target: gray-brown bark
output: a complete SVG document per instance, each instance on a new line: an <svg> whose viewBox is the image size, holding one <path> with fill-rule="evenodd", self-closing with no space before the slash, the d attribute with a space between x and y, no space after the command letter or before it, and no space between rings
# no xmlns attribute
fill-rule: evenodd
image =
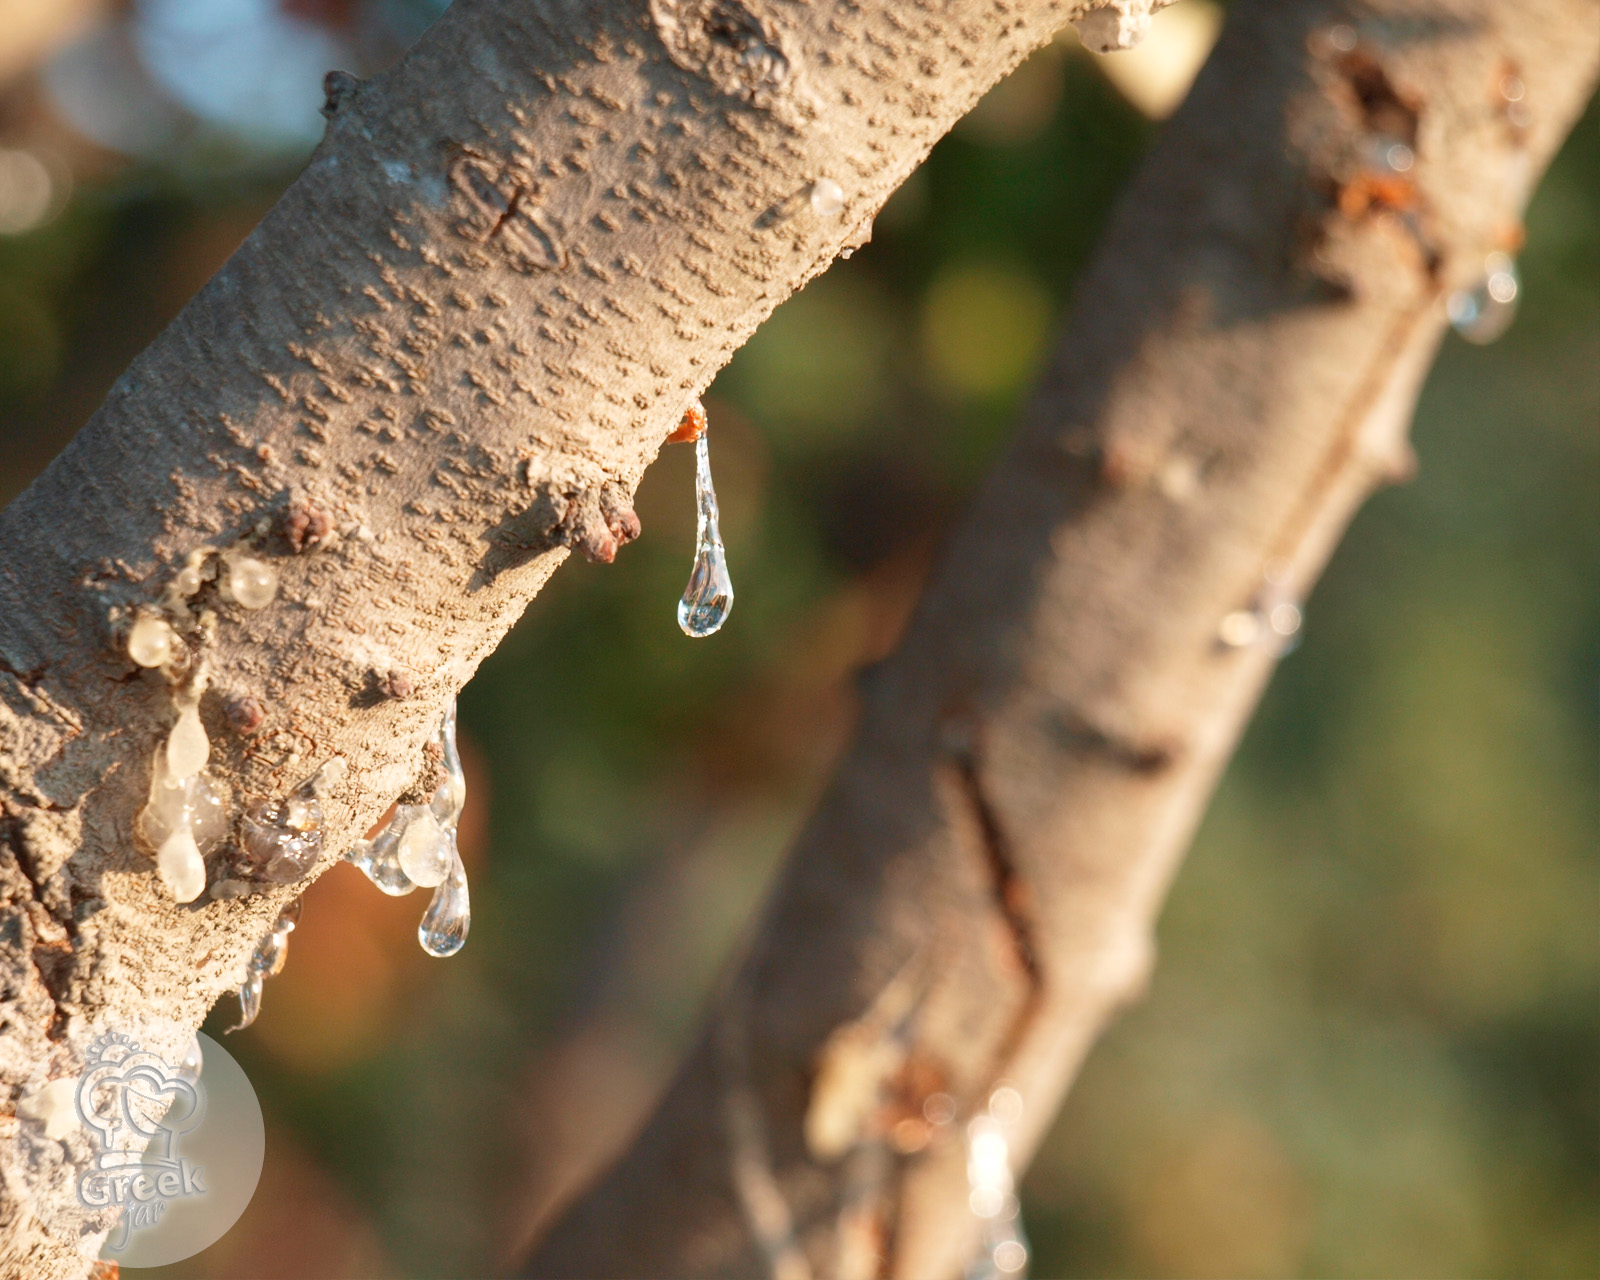
<svg viewBox="0 0 1600 1280"><path fill-rule="evenodd" d="M751 948L669 1096L620 1161L557 1222L525 1268L530 1276L942 1276L956 1274L978 1235L967 1201L963 1124L1005 1078L1025 1099L1017 1156L1025 1162L1100 1027L1144 982L1153 958L1152 924L1176 864L1276 658L1281 639L1352 514L1374 486L1409 473L1408 418L1445 324L1444 297L1480 274L1487 252L1514 247L1528 190L1591 92L1600 48L1600 12L1591 0L1387 0L1351 9L1319 0L1236 4L1217 52L1127 196L1080 293L1058 357L1019 434L948 553L898 654L864 678L861 728L832 788L795 849ZM955 1123L926 1125L923 1102L935 1090L957 1100Z"/></svg>
<svg viewBox="0 0 1600 1280"><path fill-rule="evenodd" d="M41 1070L66 1076L89 1029L153 1018L195 1027L295 889L177 908L133 837L154 753L174 720L173 686L127 659L125 626L138 609L158 609L178 570L197 549L248 546L278 568L282 588L269 608L244 613L207 586L174 617L210 678L200 709L233 811L284 794L336 755L349 766L328 807L328 849L340 851L416 780L441 711L572 546L607 560L631 532L630 491L687 403L759 321L846 245L864 240L879 205L976 97L1085 5L1082 0L802 3L683 0L610 4L460 0L399 67L365 84L330 76L327 137L303 175L230 262L127 373L62 457L0 517L0 1151L8 1147L19 1089ZM0 1202L0 1272L44 1277L81 1272L78 1250L44 1234L11 1179ZM824 177L840 184L843 211L813 208L808 193ZM410 684L410 697L372 700L372 689Z"/></svg>

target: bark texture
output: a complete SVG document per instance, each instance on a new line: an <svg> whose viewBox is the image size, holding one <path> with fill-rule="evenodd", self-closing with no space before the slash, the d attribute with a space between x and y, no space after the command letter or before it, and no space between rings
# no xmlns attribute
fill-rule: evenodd
<svg viewBox="0 0 1600 1280"><path fill-rule="evenodd" d="M232 812L285 794L334 756L349 766L328 804L328 852L343 850L427 769L423 748L446 705L572 547L605 561L638 529L629 505L633 485L690 400L769 311L846 247L865 241L879 205L978 96L1067 20L1097 6L1137 17L1149 0L838 0L638 0L598 5L571 0L460 0L398 67L367 83L329 75L326 137L306 171L228 264L126 374L62 457L0 516L0 1157L9 1170L0 1206L0 1273L44 1278L82 1273L83 1255L41 1230L8 1162L18 1096L31 1078L68 1076L94 1030L156 1020L179 1033L198 1024L295 889L176 907L133 837L154 754L175 719L174 683L128 660L125 631L140 610L164 613L180 633L207 686L199 708ZM244 612L207 584L178 608L169 588L200 549L249 550L277 568L282 586L269 608ZM839 185L843 207L809 198L824 179Z"/></svg>
<svg viewBox="0 0 1600 1280"><path fill-rule="evenodd" d="M1024 1164L1087 1050L1116 1007L1141 992L1153 960L1152 924L1178 861L1309 590L1355 510L1374 486L1410 475L1409 416L1446 322L1444 298L1480 277L1489 251L1515 250L1529 189L1592 92L1600 46L1600 9L1590 0L1379 0L1353 7L1316 0L1241 0L1194 91L1134 182L1084 283L1056 359L1015 441L951 547L897 655L864 676L862 725L836 780L796 847L748 953L662 1106L616 1165L558 1220L525 1267L527 1276L889 1276L920 1280L957 1274L978 1237L968 1201L964 1125L1005 1079L1025 1100L1014 1155ZM955 1099L954 1122L929 1123L931 1094Z"/></svg>

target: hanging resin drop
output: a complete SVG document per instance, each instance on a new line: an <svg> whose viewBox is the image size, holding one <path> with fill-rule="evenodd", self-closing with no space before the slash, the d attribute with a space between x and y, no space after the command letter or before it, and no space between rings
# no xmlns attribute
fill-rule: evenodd
<svg viewBox="0 0 1600 1280"><path fill-rule="evenodd" d="M436 890L418 928L419 944L430 954L441 958L455 954L464 944L471 923L467 878L457 842L457 827L466 799L466 783L456 739L456 705L450 702L438 731L445 776L426 805L401 804L374 838L357 842L345 856L385 893L399 897L421 886Z"/></svg>
<svg viewBox="0 0 1600 1280"><path fill-rule="evenodd" d="M686 635L697 638L712 635L725 623L733 602L733 590L719 527L719 512L710 467L706 432L702 432L695 441L697 518L696 557L690 579L677 610L679 625Z"/></svg>
<svg viewBox="0 0 1600 1280"><path fill-rule="evenodd" d="M260 1012L264 980L281 972L287 959L289 933L293 932L301 916L302 902L297 898L284 908L267 934L258 945L248 963L244 980L237 989L241 1021L228 1031L242 1030L253 1024Z"/></svg>
<svg viewBox="0 0 1600 1280"><path fill-rule="evenodd" d="M260 1013L263 983L263 975L251 972L237 990L237 996L240 1008L240 1021L234 1026L227 1029L230 1033L235 1031L244 1030L253 1024Z"/></svg>
<svg viewBox="0 0 1600 1280"><path fill-rule="evenodd" d="M470 904L466 876L459 852L455 852L450 872L445 881L436 889L430 904L419 925L418 934L420 946L429 954L441 958L455 954L464 944L470 924ZM455 839L451 832L451 844L454 851Z"/></svg>

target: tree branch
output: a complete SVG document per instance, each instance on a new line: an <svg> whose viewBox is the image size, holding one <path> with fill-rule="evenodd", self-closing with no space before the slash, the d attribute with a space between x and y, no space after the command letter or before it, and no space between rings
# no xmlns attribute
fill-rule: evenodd
<svg viewBox="0 0 1600 1280"><path fill-rule="evenodd" d="M328 78L328 134L305 172L219 274L126 373L76 440L0 518L0 1149L15 1130L18 1090L42 1069L63 1077L96 1027L150 1020L194 1028L299 885L240 900L176 906L134 835L154 760L183 698L195 694L230 814L282 797L335 756L349 767L327 801L327 849L343 850L426 770L423 749L446 705L572 547L605 561L637 530L630 492L686 405L769 311L848 246L865 241L878 206L977 97L1069 18L1095 7L1148 12L1149 0L952 0L948 3L667 0L599 6L570 0L460 0L399 66L363 85L337 72ZM45 1277L82 1272L80 1247L47 1237L11 1176L0 1204L0 1270ZM178 585L184 565L211 552L248 552L277 571L278 593L264 609L244 610L206 581ZM163 617L183 641L168 679L129 660L128 629L141 614ZM841 188L842 209L809 197L824 179Z"/></svg>
<svg viewBox="0 0 1600 1280"><path fill-rule="evenodd" d="M1233 6L1219 49L1129 192L1083 285L1056 360L1007 456L984 488L895 656L863 677L862 725L831 789L795 848L751 949L665 1101L619 1162L559 1219L526 1266L528 1276L955 1275L974 1247L962 1129L1005 1078L1025 1099L1015 1154L1025 1163L1089 1047L1118 1005L1140 993L1153 960L1152 924L1180 857L1311 587L1352 515L1373 487L1411 474L1406 426L1445 323L1445 297L1478 281L1489 252L1516 249L1526 196L1593 89L1600 39L1593 0L1384 0L1348 9L1324 0L1253 0ZM935 1094L955 1099L954 1123L926 1104ZM763 1223L783 1223L781 1254ZM766 1205L752 1204L751 1161Z"/></svg>

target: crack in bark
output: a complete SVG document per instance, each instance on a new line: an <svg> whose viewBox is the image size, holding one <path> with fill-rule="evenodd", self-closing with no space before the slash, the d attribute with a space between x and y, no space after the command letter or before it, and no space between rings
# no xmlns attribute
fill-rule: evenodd
<svg viewBox="0 0 1600 1280"><path fill-rule="evenodd" d="M981 1090L968 1100L967 1112L975 1113L1004 1075L1043 1007L1047 982L1040 954L1039 931L1032 908L1030 887L1019 866L1006 831L984 785L975 752L970 748L953 752L953 766L960 788L980 836L980 850L995 907L1004 923L1013 958L1027 982L1022 1003L1009 1022L992 1059L993 1064Z"/></svg>
<svg viewBox="0 0 1600 1280"><path fill-rule="evenodd" d="M1152 774L1162 772L1178 763L1183 753L1182 745L1174 741L1157 740L1142 742L1103 729L1077 713L1067 712L1057 717L1054 726L1059 741L1065 746L1093 754L1098 754L1136 774Z"/></svg>

